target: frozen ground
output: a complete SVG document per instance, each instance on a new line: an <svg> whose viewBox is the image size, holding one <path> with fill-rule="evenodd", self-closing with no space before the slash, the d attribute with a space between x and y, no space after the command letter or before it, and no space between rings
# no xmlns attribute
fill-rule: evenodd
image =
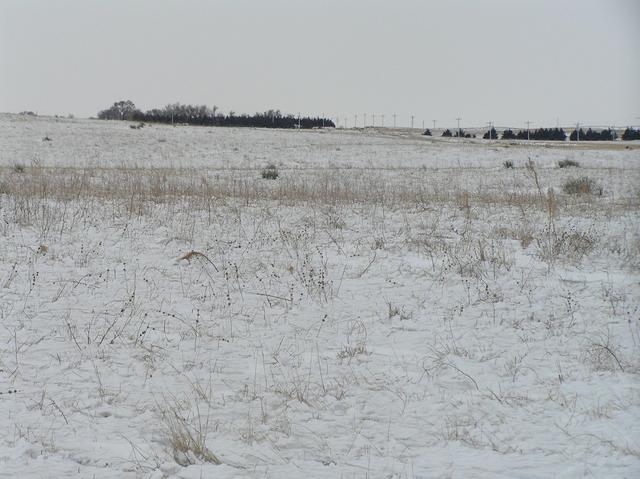
<svg viewBox="0 0 640 479"><path fill-rule="evenodd" d="M0 474L8 477L433 478L638 477L640 470L640 150L636 145L528 145L427 139L408 131L279 131L152 126L133 131L126 123L34 118L0 115L0 406ZM562 190L568 180L585 176L595 181L594 194L570 195ZM281 168L278 181L260 179L260 169L270 162ZM580 168L557 168L558 160L578 160Z"/></svg>

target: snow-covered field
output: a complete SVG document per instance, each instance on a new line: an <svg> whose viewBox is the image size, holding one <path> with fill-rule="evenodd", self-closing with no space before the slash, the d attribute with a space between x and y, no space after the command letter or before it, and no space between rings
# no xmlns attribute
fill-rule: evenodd
<svg viewBox="0 0 640 479"><path fill-rule="evenodd" d="M640 151L637 145L559 145L429 139L409 130L296 131L148 126L134 131L127 123L0 116L0 431L0 477L354 478L456 478L639 477L640 469ZM593 179L593 194L567 194L562 185L580 176ZM260 170L271 162L280 169L278 180L261 179ZM558 168L558 160L579 161L579 168Z"/></svg>

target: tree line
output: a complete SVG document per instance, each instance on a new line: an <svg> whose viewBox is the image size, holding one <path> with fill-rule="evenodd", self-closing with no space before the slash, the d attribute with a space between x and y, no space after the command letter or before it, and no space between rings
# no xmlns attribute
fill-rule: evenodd
<svg viewBox="0 0 640 479"><path fill-rule="evenodd" d="M483 139L496 139L500 138L506 140L535 140L558 141L566 141L567 135L562 128L541 128L533 130L519 130L517 133L510 129L503 130L501 138L495 128L492 128L483 135ZM586 131L581 128L572 132L569 136L569 141L612 141L618 138L616 131L610 128L598 131L588 128ZM621 136L621 140L640 140L640 131L628 127ZM445 135L444 132L442 136L451 136L451 134Z"/></svg>
<svg viewBox="0 0 640 479"><path fill-rule="evenodd" d="M110 108L98 112L98 118L105 120L120 120L174 124L183 124L205 126L250 127L275 128L299 128L306 129L324 127L336 127L332 120L326 118L303 116L305 117L284 114L279 110L270 110L252 115L242 114L238 115L232 110L227 115L220 113L217 106L210 107L203 105L192 105L176 103L168 105L162 108L155 108L144 112L137 108L131 100L122 100L114 103Z"/></svg>

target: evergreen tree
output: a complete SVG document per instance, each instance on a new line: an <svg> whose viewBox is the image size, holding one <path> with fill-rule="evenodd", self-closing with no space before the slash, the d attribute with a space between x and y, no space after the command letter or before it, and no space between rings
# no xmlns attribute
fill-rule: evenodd
<svg viewBox="0 0 640 479"><path fill-rule="evenodd" d="M486 132L483 136L483 139L498 139L498 134L494 127L491 128L491 129Z"/></svg>
<svg viewBox="0 0 640 479"><path fill-rule="evenodd" d="M504 130L502 137L503 140L512 140L516 139L516 134L510 129Z"/></svg>
<svg viewBox="0 0 640 479"><path fill-rule="evenodd" d="M636 130L633 128L629 127L628 126L623 133L621 138L625 141L640 140L640 130Z"/></svg>

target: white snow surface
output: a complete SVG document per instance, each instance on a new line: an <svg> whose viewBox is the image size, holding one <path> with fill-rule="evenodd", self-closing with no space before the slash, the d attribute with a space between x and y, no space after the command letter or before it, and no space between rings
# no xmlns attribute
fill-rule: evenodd
<svg viewBox="0 0 640 479"><path fill-rule="evenodd" d="M0 477L177 478L455 478L640 477L640 150L636 144L566 145L445 140L406 130L294 131L147 125L138 131L126 123L0 115L0 431ZM93 195L102 183L146 180L158 171L167 185L184 182L216 192L203 200L201 193L154 197ZM14 187L75 175L87 179L77 195ZM561 187L569 178L589 176L603 189L592 195L567 195ZM281 170L276 181L260 179L260 170L271 162ZM183 451L173 446L184 430L195 440ZM557 168L558 160L578 160L580 168ZM293 187L298 194L279 197Z"/></svg>

